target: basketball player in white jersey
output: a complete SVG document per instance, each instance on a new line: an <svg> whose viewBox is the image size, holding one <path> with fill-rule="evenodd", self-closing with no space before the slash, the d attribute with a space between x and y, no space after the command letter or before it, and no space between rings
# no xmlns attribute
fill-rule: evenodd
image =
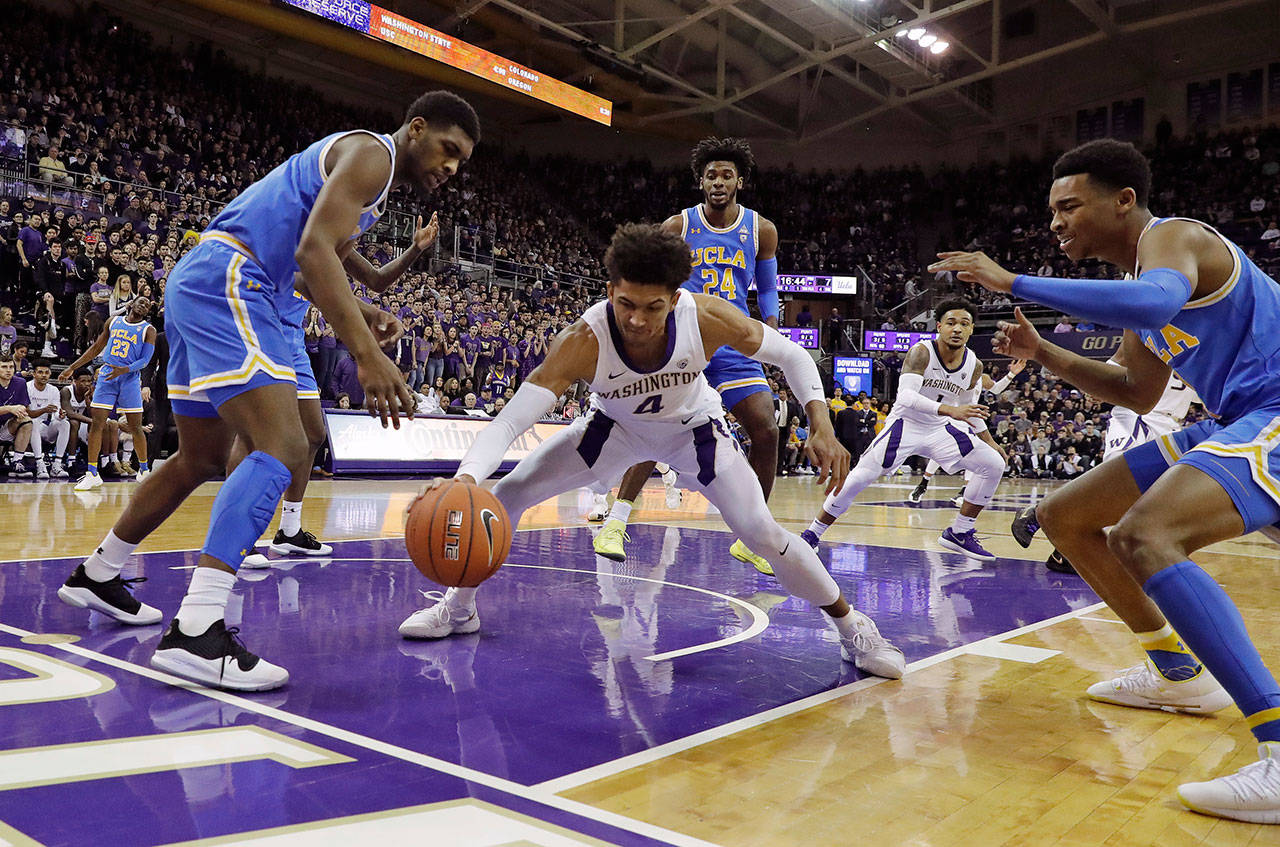
<svg viewBox="0 0 1280 847"><path fill-rule="evenodd" d="M1009 367L1007 373L999 380L994 380L984 372L982 376L983 391L990 392L998 397L1008 388L1012 381L1026 366L1026 360L1015 360ZM910 502L920 502L926 492L932 476L941 468L937 461L930 459L927 463L921 479L916 488L907 496ZM972 433L980 438L987 429L985 422L978 420L971 422ZM962 504L965 489L963 486L953 498L953 503L958 506ZM971 478L971 472L965 472L966 486ZM992 438L991 443L999 449Z"/></svg>
<svg viewBox="0 0 1280 847"><path fill-rule="evenodd" d="M82 367L74 370L71 384L61 388L61 406L71 428L71 435L68 447L68 457L75 457L80 441L88 445L88 435L91 425L89 406L92 399L95 380L93 372L89 367ZM103 435L103 446L107 454L114 455L117 446L118 428L115 421L108 420L108 426ZM75 462L73 460L66 463L68 471Z"/></svg>
<svg viewBox="0 0 1280 847"><path fill-rule="evenodd" d="M30 407L38 413L32 417L33 427L31 443L37 466L36 478L63 477L70 476L65 467L68 445L71 433L71 425L62 409L60 390L50 383L51 369L47 361L40 361L35 364L32 384L28 388ZM42 461L44 442L54 443L55 452L48 466Z"/></svg>
<svg viewBox="0 0 1280 847"><path fill-rule="evenodd" d="M1199 401L1196 393L1180 379L1176 372L1172 372L1164 391L1154 408L1144 415L1119 405L1113 407L1107 430L1103 458L1104 462L1122 454L1127 450L1181 429L1191 403ZM1016 541L1024 548L1028 547L1039 528L1035 503L1021 510L1011 523L1011 531ZM1074 574L1076 568L1055 548L1046 561L1046 567L1054 572ZM1123 353L1117 353L1106 364L1123 368Z"/></svg>
<svg viewBox="0 0 1280 847"><path fill-rule="evenodd" d="M721 513L730 530L770 562L783 588L823 610L839 635L842 657L867 673L899 679L906 668L902 652L881 636L872 619L851 607L812 549L772 519L752 469L727 430L720 398L701 374L713 352L726 344L756 360L780 366L810 415L814 428L805 449L831 490L847 475L849 456L834 437L816 365L803 349L720 298L679 290L689 273L692 252L684 240L655 226L631 224L619 228L604 259L609 276L607 296L556 337L544 362L533 371L498 417L480 433L460 464L456 478L471 482L488 478L514 439L533 425L571 384L584 379L595 394L588 412L542 444L492 489L516 525L527 508L558 494L600 481L611 482L639 461L662 461L676 470L686 486L702 492ZM399 628L409 638L436 638L479 630L474 588L451 588L439 603L411 615Z"/></svg>
<svg viewBox="0 0 1280 847"><path fill-rule="evenodd" d="M996 557L981 546L976 537L976 517L990 501L1003 474L1005 460L984 428L989 409L976 403L982 384L983 364L966 345L973 332L975 313L966 301L948 299L934 310L939 336L933 341L918 341L906 354L896 399L884 427L864 453L839 490L827 496L822 510L801 537L816 550L821 535L853 504L855 496L882 475L891 475L909 456L918 455L935 460L950 473L960 468L974 474L957 517L938 539L940 546L982 561L993 561ZM982 432L986 439L972 437L970 421L983 421Z"/></svg>

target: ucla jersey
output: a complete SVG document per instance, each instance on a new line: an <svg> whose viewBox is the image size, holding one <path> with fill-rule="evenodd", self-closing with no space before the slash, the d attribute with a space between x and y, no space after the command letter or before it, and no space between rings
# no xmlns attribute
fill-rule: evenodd
<svg viewBox="0 0 1280 847"><path fill-rule="evenodd" d="M692 274L682 287L690 291L723 298L735 304L744 314L748 313L747 294L754 277L759 242L757 213L740 205L737 219L729 226L722 229L711 226L705 219L700 205L682 210L682 236L693 251Z"/></svg>
<svg viewBox="0 0 1280 847"><path fill-rule="evenodd" d="M1215 234L1230 249L1234 265L1230 278L1218 291L1187 303L1170 324L1157 331L1143 330L1137 332L1144 344L1195 390L1208 410L1228 423L1262 406L1280 404L1280 285L1260 270L1239 247L1205 223L1184 218L1156 218L1149 222L1142 235L1168 220L1190 220Z"/></svg>
<svg viewBox="0 0 1280 847"><path fill-rule="evenodd" d="M142 357L142 348L147 330L151 325L145 320L133 324L123 316L117 316L111 320L109 327L109 340L103 354L104 367L113 365L128 367L137 362Z"/></svg>
<svg viewBox="0 0 1280 847"><path fill-rule="evenodd" d="M283 162L233 200L211 223L204 237L226 241L252 258L274 284L278 310L283 322L299 327L310 304L292 288L297 267L294 255L319 192L327 177L324 160L335 142L354 133L366 133L374 136L386 147L391 158L391 175L395 167L395 147L391 136L362 130L327 135ZM358 224L350 238L355 239L372 227L384 211L391 184L390 175L387 183L370 205L362 209Z"/></svg>

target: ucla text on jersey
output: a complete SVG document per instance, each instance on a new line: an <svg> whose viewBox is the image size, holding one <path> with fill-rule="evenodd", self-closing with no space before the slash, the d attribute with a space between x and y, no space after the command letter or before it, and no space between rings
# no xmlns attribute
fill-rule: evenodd
<svg viewBox="0 0 1280 847"><path fill-rule="evenodd" d="M744 314L748 313L747 294L750 286L754 280L756 259L759 244L758 217L756 212L740 205L737 219L728 227L718 229L705 221L700 204L682 211L682 236L693 252L691 276L682 287L693 292L720 297L734 303Z"/></svg>

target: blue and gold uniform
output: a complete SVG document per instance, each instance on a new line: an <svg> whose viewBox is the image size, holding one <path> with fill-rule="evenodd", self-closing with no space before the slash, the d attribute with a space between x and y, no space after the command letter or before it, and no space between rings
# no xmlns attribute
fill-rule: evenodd
<svg viewBox="0 0 1280 847"><path fill-rule="evenodd" d="M294 255L311 210L327 177L324 162L333 144L350 133L338 133L323 138L286 160L232 201L212 222L197 244L171 272L166 290L166 331L170 340L169 390L175 413L189 416L212 417L221 402L258 386L275 382L297 383L301 397L319 397L306 353L301 325L309 303L294 291L294 277L298 270ZM371 227L384 210L391 179L362 212L353 239ZM391 136L369 132L387 148L394 174L395 148Z"/></svg>
<svg viewBox="0 0 1280 847"><path fill-rule="evenodd" d="M1196 391L1213 418L1125 452L1124 457L1143 492L1174 463L1191 465L1214 479L1229 493L1249 532L1280 521L1280 286L1256 266L1240 248L1206 224L1193 220L1213 233L1229 248L1235 264L1229 280L1212 295L1187 302L1170 323L1159 330L1137 332L1145 345ZM1143 234L1167 221L1188 219L1156 218L1149 222Z"/></svg>
<svg viewBox="0 0 1280 847"><path fill-rule="evenodd" d="M759 218L755 211L739 205L739 216L730 226L723 228L712 227L705 219L700 205L682 210L682 235L693 251L692 275L683 285L684 289L729 300L745 314L749 314L747 293L755 277L756 259L759 246ZM751 394L770 390L761 364L727 346L717 349L704 372L707 381L720 393L724 407L731 409Z"/></svg>
<svg viewBox="0 0 1280 847"><path fill-rule="evenodd" d="M144 320L132 324L122 315L111 319L108 330L108 342L103 354L103 363L98 372L91 407L130 413L141 413L143 409L140 379L140 370L150 358L152 347L146 344L146 334L151 325ZM110 379L111 365L132 368L131 372Z"/></svg>

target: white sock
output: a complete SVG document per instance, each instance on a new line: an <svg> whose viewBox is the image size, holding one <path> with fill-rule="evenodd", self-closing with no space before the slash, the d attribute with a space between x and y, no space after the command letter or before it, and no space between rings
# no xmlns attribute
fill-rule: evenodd
<svg viewBox="0 0 1280 847"><path fill-rule="evenodd" d="M966 517L958 512L951 526L952 531L958 534L964 533L974 529L976 524L976 517Z"/></svg>
<svg viewBox="0 0 1280 847"><path fill-rule="evenodd" d="M632 501L616 499L611 507L606 520L619 520L625 524L628 522L633 505Z"/></svg>
<svg viewBox="0 0 1280 847"><path fill-rule="evenodd" d="M823 522L815 518L811 523L809 529L814 535L820 538L830 525Z"/></svg>
<svg viewBox="0 0 1280 847"><path fill-rule="evenodd" d="M475 599L478 589L474 587L456 587L448 590L446 594L445 603L453 610L474 612L475 608Z"/></svg>
<svg viewBox="0 0 1280 847"><path fill-rule="evenodd" d="M856 610L851 608L844 616L838 617L830 617L830 619L842 638L852 638L858 631L858 625L867 617Z"/></svg>
<svg viewBox="0 0 1280 847"><path fill-rule="evenodd" d="M86 575L92 580L99 582L105 582L119 575L125 562L138 545L125 542L116 536L113 530L108 533L94 553L87 558L84 565Z"/></svg>
<svg viewBox="0 0 1280 847"><path fill-rule="evenodd" d="M214 622L223 619L231 592L236 580L236 575L214 567L197 567L192 576L187 592L177 613L180 631L185 635L192 637L203 634Z"/></svg>
<svg viewBox="0 0 1280 847"><path fill-rule="evenodd" d="M282 508L280 525L279 529L286 536L292 537L301 531L301 517L302 501L282 501Z"/></svg>

